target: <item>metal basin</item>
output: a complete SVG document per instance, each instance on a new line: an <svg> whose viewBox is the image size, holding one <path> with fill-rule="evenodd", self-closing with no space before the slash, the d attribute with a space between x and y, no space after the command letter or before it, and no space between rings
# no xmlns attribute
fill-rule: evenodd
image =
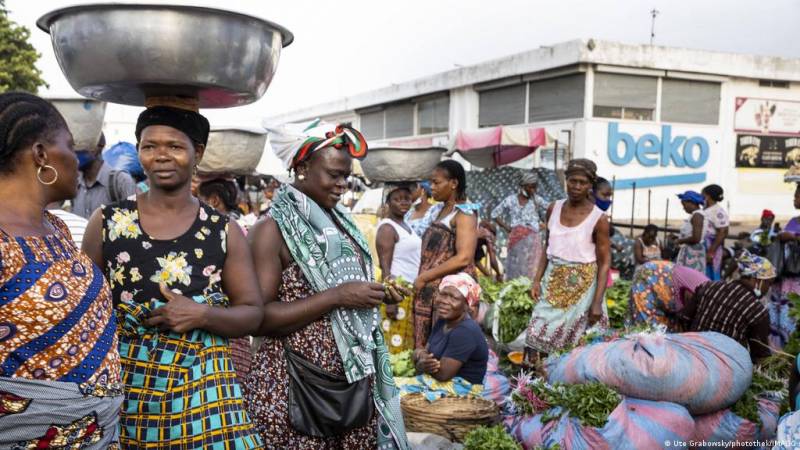
<svg viewBox="0 0 800 450"><path fill-rule="evenodd" d="M266 144L267 136L266 131L241 128L230 128L226 129L215 129L210 132L206 150L198 167L198 172L205 173L228 173L240 175L248 175L253 174L260 160Z"/></svg>
<svg viewBox="0 0 800 450"><path fill-rule="evenodd" d="M93 150L97 145L102 129L106 107L106 103L95 100L75 98L52 98L48 99L64 117L73 136L76 150Z"/></svg>
<svg viewBox="0 0 800 450"><path fill-rule="evenodd" d="M142 106L148 96L179 96L198 97L202 108L224 108L252 103L264 95L275 73L282 47L290 44L294 37L288 30L271 22L243 14L210 8L174 5L142 4L90 4L59 9L46 14L37 21L38 28L50 33L56 57L63 72L74 89L84 96L114 103Z"/></svg>
<svg viewBox="0 0 800 450"><path fill-rule="evenodd" d="M440 161L446 149L439 147L431 147L408 149L382 147L378 148L370 148L365 159L360 162L364 175L372 182L395 182L428 179L435 167Z"/></svg>

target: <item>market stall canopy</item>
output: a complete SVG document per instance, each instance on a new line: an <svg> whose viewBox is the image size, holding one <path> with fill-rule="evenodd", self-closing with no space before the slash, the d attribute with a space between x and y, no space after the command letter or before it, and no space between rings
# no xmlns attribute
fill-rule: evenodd
<svg viewBox="0 0 800 450"><path fill-rule="evenodd" d="M465 131L459 130L449 144L448 156L458 152L462 157L475 166L486 168L497 167L515 162L533 153L540 147L548 147L556 140L543 128L513 127L498 126L491 128Z"/></svg>
<svg viewBox="0 0 800 450"><path fill-rule="evenodd" d="M245 14L212 8L183 5L148 4L119 4L107 3L74 6L58 9L43 16L36 22L39 28L49 33L58 63L71 86L82 95L99 100L144 107L148 98L167 96L187 97L198 100L200 108L223 108L253 103L264 95L276 71L282 48L292 43L293 35L280 25Z"/></svg>

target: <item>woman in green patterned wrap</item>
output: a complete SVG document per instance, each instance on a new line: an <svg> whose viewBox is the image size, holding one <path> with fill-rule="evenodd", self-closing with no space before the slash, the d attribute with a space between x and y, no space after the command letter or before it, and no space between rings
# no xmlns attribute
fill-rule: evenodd
<svg viewBox="0 0 800 450"><path fill-rule="evenodd" d="M374 282L373 265L366 241L349 216L338 204L346 189L353 158L366 156L366 143L359 132L347 126L327 127L313 121L308 127L292 132L289 128L271 129L270 141L276 153L296 176L294 184L284 186L276 192L268 217L254 227L249 236L253 250L265 308L260 334L267 337L256 354L246 385L246 399L249 411L268 448L363 449L408 449L399 401L399 392L394 383L388 358L388 351L380 328L378 307L384 299L383 285ZM368 419L348 427L338 427L337 432L316 436L305 434L292 425L289 403L290 384L285 351L292 351L317 368L339 376L345 376L350 384L369 379L370 397L365 404L347 405L354 410L367 408L371 400L375 412Z"/></svg>

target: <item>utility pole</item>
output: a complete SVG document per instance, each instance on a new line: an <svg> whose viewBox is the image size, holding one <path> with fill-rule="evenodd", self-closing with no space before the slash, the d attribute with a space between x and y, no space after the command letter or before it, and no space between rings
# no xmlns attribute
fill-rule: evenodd
<svg viewBox="0 0 800 450"><path fill-rule="evenodd" d="M652 46L654 42L655 32L655 21L657 16L660 12L656 9L654 8L650 11L651 17L651 26L650 45Z"/></svg>

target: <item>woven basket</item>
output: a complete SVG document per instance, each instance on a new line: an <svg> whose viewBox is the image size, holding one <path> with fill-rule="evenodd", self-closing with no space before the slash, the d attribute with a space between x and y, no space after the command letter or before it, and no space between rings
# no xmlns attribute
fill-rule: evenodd
<svg viewBox="0 0 800 450"><path fill-rule="evenodd" d="M499 408L493 401L474 397L462 397L448 396L432 402L428 401L423 394L410 394L401 399L401 405L407 431L429 433L445 437L455 442L461 442L469 431L482 425L489 425L496 421L499 413Z"/></svg>

